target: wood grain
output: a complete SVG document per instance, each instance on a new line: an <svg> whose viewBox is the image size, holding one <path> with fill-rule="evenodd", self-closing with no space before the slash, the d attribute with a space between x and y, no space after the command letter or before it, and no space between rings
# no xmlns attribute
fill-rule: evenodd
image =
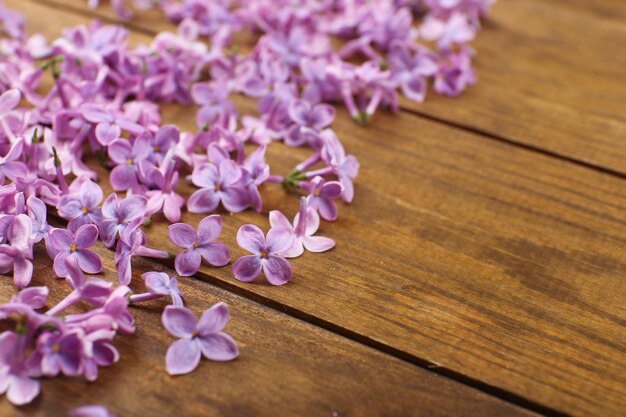
<svg viewBox="0 0 626 417"><path fill-rule="evenodd" d="M626 92L625 74L626 3L611 0L566 2L545 0L509 0L497 2L473 45L478 54L475 63L479 84L470 88L456 100L431 93L423 104L401 99L402 107L413 112L492 135L502 139L624 174L626 170L623 162L626 157ZM128 25L147 33L175 29L156 9L139 13ZM116 20L116 15L107 4L95 11L88 8L85 2L69 2L65 0L39 0Z"/></svg>
<svg viewBox="0 0 626 417"><path fill-rule="evenodd" d="M340 220L334 224L323 223L321 234L335 238L338 248L325 255L308 254L294 261L295 279L282 289L263 284L242 284L233 279L230 267L219 269L204 267L199 277L231 290L406 359L439 367L439 372L477 381L549 408L574 415L622 415L626 405L626 342L625 275L626 190L621 179L433 122L405 113L378 116L368 129L357 128L341 111L335 127L350 153L354 153L363 164L354 205L340 207ZM277 207L291 215L295 212L297 199L274 187L263 190L266 206L262 216L248 212L235 216L224 215L224 238L236 257L243 254L233 240L237 229L242 223L253 222L267 227L266 212ZM6 3L26 10L33 24L48 34L58 34L61 27L83 20L80 16L12 0ZM271 164L276 173L287 173L307 152L271 146ZM190 110L166 106L164 118L186 130L194 128ZM167 224L157 220L147 230L151 244L174 250L165 239ZM201 216L185 214L183 220L196 225ZM240 100L242 111L251 110L250 102ZM145 36L135 33L132 41L146 41ZM192 189L183 186L182 192L188 195Z"/></svg>
<svg viewBox="0 0 626 417"><path fill-rule="evenodd" d="M180 282L188 306L198 315L215 302L226 301L231 308L231 319L226 329L238 342L242 354L235 361L224 363L203 360L194 372L185 376L171 377L165 371L165 353L169 344L175 340L162 328L160 315L167 301L159 299L130 307L138 327L134 336L118 336L114 341L121 354L120 362L108 368L101 368L99 380L91 384L79 378L61 377L43 381L41 395L31 405L15 408L4 398L0 399L0 416L66 417L68 409L87 404L102 404L121 417L150 416L275 416L278 409L281 416L441 416L481 415L490 416L528 416L535 415L517 407L359 344L192 278L186 278ZM40 246L37 250L33 285L48 285L51 289L50 307L69 292L69 287L62 281L52 278L50 260ZM139 261L134 264L132 288L138 292L144 292L141 273L154 270L173 272L146 261ZM111 252L100 245L97 249L105 261L104 278L115 281L116 274ZM9 277L0 281L0 302L6 302L15 291Z"/></svg>

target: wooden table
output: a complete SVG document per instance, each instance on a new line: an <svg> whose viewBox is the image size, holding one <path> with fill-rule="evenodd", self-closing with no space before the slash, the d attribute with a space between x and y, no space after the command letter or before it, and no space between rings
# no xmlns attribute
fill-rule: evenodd
<svg viewBox="0 0 626 417"><path fill-rule="evenodd" d="M368 128L356 126L342 109L334 126L347 148L361 163L354 204L340 207L340 220L322 231L336 240L337 248L323 255L308 254L293 261L296 277L285 287L241 283L233 279L231 269L203 267L196 277L180 279L188 304L197 314L219 299L231 304L232 317L227 329L239 343L242 356L232 363L203 362L194 373L177 378L165 374L164 353L172 339L160 326L161 301L136 307L137 337L117 337L121 362L103 370L96 384L66 377L43 381L42 395L31 405L17 409L0 399L0 415L64 416L70 407L101 402L121 417L138 416L519 416L526 415L625 416L626 412L626 5L623 1L500 0L475 43L479 83L456 100L430 95L423 105L403 101L399 114L377 114ZM64 26L84 23L96 16L107 22L118 22L109 6L90 11L83 0L5 0L6 5L26 13L29 29L56 38ZM248 212L224 218L224 237L236 258L244 253L235 243L236 228L249 221L267 227L267 212L275 207L294 213L297 200L277 189L266 188L263 215ZM132 44L147 43L159 30L174 30L157 12L143 12L130 22ZM52 299L59 300L67 290L52 277L49 259L39 249L34 283L51 285ZM287 172L305 153L278 146L269 157L275 171ZM171 105L164 109L164 120L193 131L193 111ZM171 250L164 222L154 222L147 230L151 245ZM139 260L134 264L134 278L151 269L171 272L171 265ZM97 249L107 260L105 278L116 277L111 252L102 246ZM9 278L0 285L3 301L14 291ZM202 216L185 213L182 220L195 225ZM253 111L253 102L238 100L242 112Z"/></svg>

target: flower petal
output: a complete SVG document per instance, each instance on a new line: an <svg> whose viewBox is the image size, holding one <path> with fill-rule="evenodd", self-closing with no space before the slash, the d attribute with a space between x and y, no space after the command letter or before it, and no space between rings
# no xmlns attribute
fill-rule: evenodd
<svg viewBox="0 0 626 417"><path fill-rule="evenodd" d="M101 259L99 255L92 251L87 249L84 249L74 252L76 259L81 270L87 273L92 274L100 273L103 269L103 264Z"/></svg>
<svg viewBox="0 0 626 417"><path fill-rule="evenodd" d="M259 275L261 271L261 258L256 255L246 255L236 260L233 266L233 271L235 278L243 282L250 282L255 280Z"/></svg>
<svg viewBox="0 0 626 417"><path fill-rule="evenodd" d="M209 360L218 361L229 361L235 359L240 354L235 340L228 334L221 332L216 334L212 334L198 338L199 345L203 355Z"/></svg>
<svg viewBox="0 0 626 417"><path fill-rule="evenodd" d="M168 231L169 238L171 242L178 246L182 248L187 248L191 246L196 241L198 237L195 230L191 225L184 223L177 223L169 226Z"/></svg>
<svg viewBox="0 0 626 417"><path fill-rule="evenodd" d="M85 207L90 208L94 208L98 206L102 201L104 197L102 189L93 181L86 181L81 185L80 189L80 193L82 201Z"/></svg>
<svg viewBox="0 0 626 417"><path fill-rule="evenodd" d="M90 247L94 245L97 241L99 232L97 226L93 224L87 224L79 227L75 234L75 241L77 248L82 249Z"/></svg>
<svg viewBox="0 0 626 417"><path fill-rule="evenodd" d="M162 315L162 323L165 329L172 335L179 338L186 337L191 337L196 328L196 320L191 310L185 307L171 306L167 306Z"/></svg>
<svg viewBox="0 0 626 417"><path fill-rule="evenodd" d="M267 235L266 245L267 249L270 254L276 254L284 252L288 250L293 244L295 237L293 230L289 228L280 226L271 228Z"/></svg>
<svg viewBox="0 0 626 417"><path fill-rule="evenodd" d="M329 238L320 236L306 236L302 238L302 242L305 248L310 252L324 252L331 249L335 246L335 241Z"/></svg>
<svg viewBox="0 0 626 417"><path fill-rule="evenodd" d="M224 266L228 264L230 260L230 252L228 248L225 243L219 242L211 242L196 249L206 261L211 265L219 267Z"/></svg>
<svg viewBox="0 0 626 417"><path fill-rule="evenodd" d="M213 211L216 209L220 201L219 195L213 189L205 188L196 191L191 195L187 203L188 210L193 213L205 213Z"/></svg>
<svg viewBox="0 0 626 417"><path fill-rule="evenodd" d="M272 210L269 214L269 218L270 224L272 228L277 227L284 227L291 228L293 227L287 218L283 213L278 210Z"/></svg>
<svg viewBox="0 0 626 417"><path fill-rule="evenodd" d="M291 264L285 258L277 256L269 256L263 263L263 270L265 274L266 279L273 285L283 285L287 283L290 279L292 275L292 271Z"/></svg>
<svg viewBox="0 0 626 417"><path fill-rule="evenodd" d="M19 288L23 288L27 286L30 282L32 278L33 270L33 265L31 261L22 257L14 258L14 278L13 276L14 284Z"/></svg>
<svg viewBox="0 0 626 417"><path fill-rule="evenodd" d="M201 263L201 255L199 251L192 248L192 249L183 251L176 255L175 262L175 268L177 273L182 276L191 276L197 273L200 267Z"/></svg>
<svg viewBox="0 0 626 417"><path fill-rule="evenodd" d="M265 237L263 232L260 228L255 225L247 224L240 227L237 234L237 242L240 247L252 253L256 254L260 254L265 247Z"/></svg>
<svg viewBox="0 0 626 417"><path fill-rule="evenodd" d="M222 229L222 221L220 215L211 215L201 220L198 226L198 243L203 244L216 240L220 236Z"/></svg>
<svg viewBox="0 0 626 417"><path fill-rule="evenodd" d="M201 356L201 352L198 341L195 339L181 339L172 343L169 347L166 354L166 366L167 372L171 375L178 375L190 373L198 366Z"/></svg>
<svg viewBox="0 0 626 417"><path fill-rule="evenodd" d="M37 397L40 391L40 385L39 381L27 377L13 376L12 381L7 393L8 400L14 405L23 405L31 402L35 398Z"/></svg>
<svg viewBox="0 0 626 417"><path fill-rule="evenodd" d="M205 311L198 322L198 326L197 327L200 334L204 336L214 333L221 332L229 320L229 308L227 304L223 302L218 302Z"/></svg>

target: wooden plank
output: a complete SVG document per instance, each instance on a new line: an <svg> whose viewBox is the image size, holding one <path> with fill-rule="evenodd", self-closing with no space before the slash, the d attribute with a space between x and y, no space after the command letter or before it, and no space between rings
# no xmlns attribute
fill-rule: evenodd
<svg viewBox="0 0 626 417"><path fill-rule="evenodd" d="M159 300L140 304L131 308L138 329L134 336L118 336L114 341L121 354L120 362L110 367L100 369L100 377L95 383L89 383L79 378L55 378L42 382L42 394L31 405L16 408L5 399L0 400L0 416L66 416L69 408L93 403L102 404L120 416L275 416L278 410L281 416L321 415L335 416L456 416L465 414L492 416L530 416L534 414L475 390L402 361L192 278L184 278L179 281L188 306L198 315L215 302L224 301L231 306L231 319L226 329L238 342L241 354L234 362L220 363L203 360L194 372L186 376L172 377L165 372L165 353L173 338L162 328L160 314L167 301ZM48 285L51 289L51 306L70 291L66 283L51 277L51 261L41 246L36 253L34 285ZM133 290L143 292L141 273L154 270L174 272L154 263L135 261ZM101 246L97 250L105 261L104 279L115 280L116 275L112 252ZM0 283L0 299L5 303L15 291L11 279L2 279Z"/></svg>
<svg viewBox="0 0 626 417"><path fill-rule="evenodd" d="M236 282L230 268L204 268L199 276L245 295L278 306L291 313L409 360L436 364L438 371L477 381L550 408L575 415L620 415L626 405L625 290L623 279L625 272L626 193L621 180L577 166L408 115L379 115L369 129L356 128L342 111L335 125L348 150L360 159L363 169L357 183L357 197L353 205L341 207L341 219L333 225L323 224L322 234L335 238L339 247L325 255L306 255L293 262L296 274L293 282L282 288ZM266 212L277 207L293 215L297 200L274 187L263 191L267 207L262 216L248 212L224 218L224 237L236 258L244 253L235 245L235 232L242 223L253 222L267 227ZM82 18L39 6L28 6L30 21L50 34ZM270 158L276 173L286 173L304 156L304 151L276 146L270 148ZM165 107L165 120L190 130L194 124L187 108ZM147 230L150 240L173 250L165 238L167 224L157 220ZM183 220L196 225L201 216L185 214ZM250 103L241 100L242 111L250 110ZM133 33L134 42L146 39ZM183 186L186 196L192 190Z"/></svg>
<svg viewBox="0 0 626 417"><path fill-rule="evenodd" d="M415 112L569 158L625 174L624 162L626 155L626 85L623 81L626 67L626 56L623 52L626 38L626 3L608 0L589 2L562 2L551 0L509 0L497 2L473 46L478 54L475 63L479 84L463 93L462 98L452 99L431 93L422 104L401 99L402 108ZM156 9L148 12L139 12L129 25L149 33L174 29ZM95 13L83 2L69 2L65 0L42 0L89 13ZM107 18L117 20L116 15L107 4L94 12Z"/></svg>

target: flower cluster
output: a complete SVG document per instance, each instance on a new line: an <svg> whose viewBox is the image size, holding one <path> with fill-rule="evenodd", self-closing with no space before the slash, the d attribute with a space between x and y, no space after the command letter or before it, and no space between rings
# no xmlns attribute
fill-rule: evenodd
<svg viewBox="0 0 626 417"><path fill-rule="evenodd" d="M223 100L227 90L261 98L271 108L301 92L303 101L293 106L285 120L271 120L272 131L282 131L288 144L306 143L309 129L320 130L332 122L334 110L320 102L343 102L356 122L366 123L380 105L395 110L398 106L398 90L411 101L424 101L430 79L437 93L454 97L476 81L471 65L473 51L468 45L480 27L480 20L495 0L334 0L328 1L306 0L295 2L287 0L224 0L209 2L198 0L117 1L111 2L118 14L125 19L132 17L131 2L139 9L159 7L170 21L186 26L187 41L202 35L211 40L212 77L221 85L212 88L211 101L216 104ZM260 33L258 40L247 54L225 55L224 50L239 49L233 40L242 30ZM285 131L285 121L295 124ZM90 1L91 7L97 7L98 1Z"/></svg>
<svg viewBox="0 0 626 417"><path fill-rule="evenodd" d="M271 285L284 285L292 278L293 270L288 260L308 252L324 252L336 246L332 239L315 235L322 219L329 222L338 220L338 202L351 203L360 163L347 152L332 128L336 110L328 103L343 102L354 119L364 124L380 106L396 109L399 90L410 99L423 101L429 79L440 94L455 95L474 82L469 43L492 0L305 0L297 3L287 0L181 0L111 0L112 5L124 19L132 16L130 5L140 8L159 7L178 27L177 33L160 32L149 44L131 48L125 28L96 22L65 29L62 37L50 41L41 35L26 36L24 17L0 4L0 273L10 274L19 292L0 307L0 319L11 328L0 334L0 389L14 405L26 404L39 394L38 378L64 375L96 380L99 367L115 364L120 356L112 341L118 333L131 334L135 328L131 305L163 298L172 302L163 309L162 324L177 340L167 349L165 368L172 375L188 373L197 367L201 358L220 361L235 359L239 353L236 343L223 329L230 315L226 304L218 303L204 312L199 321L185 305L178 278L158 271L143 273L144 293L131 294L133 256L172 260L179 277L196 275L203 261L217 268L230 264L231 251L220 239L223 218L215 212L263 211L263 187L280 186L300 199L300 208L292 222L278 210L270 210L268 233L249 223L238 230L237 242L247 253L231 265L235 279L250 283L262 273ZM68 294L54 306L47 306L48 287L30 287L37 245L52 259L54 274L68 283ZM309 156L283 175L272 174L265 157L271 144L310 148ZM196 106L196 129L187 132L162 123L160 105L171 102ZM177 255L149 246L145 229L153 221L169 221L169 239L181 249ZM97 241L108 247L117 268L117 284L94 276L104 269ZM233 36L242 30L261 34L248 54L239 52ZM236 94L257 100L258 115L240 115L231 97ZM180 222L183 211L208 215L196 227ZM97 405L73 410L74 415L108 415L107 410ZM102 167L95 169L85 161L89 155L97 156ZM187 181L196 188L189 196L178 183ZM97 173L107 169L107 184ZM88 1L95 8L99 0Z"/></svg>

